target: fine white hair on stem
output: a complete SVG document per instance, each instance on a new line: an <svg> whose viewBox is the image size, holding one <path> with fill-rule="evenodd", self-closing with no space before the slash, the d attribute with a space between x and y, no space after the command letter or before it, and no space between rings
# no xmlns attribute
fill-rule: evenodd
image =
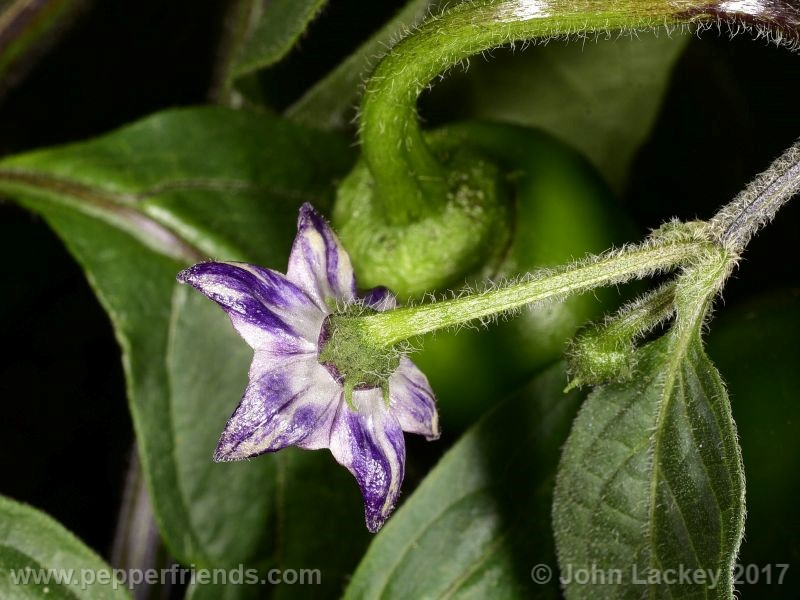
<svg viewBox="0 0 800 600"><path fill-rule="evenodd" d="M736 252L740 252L757 232L772 220L782 206L800 192L800 139L771 164L769 168L758 176L711 220L710 224L715 234L725 246Z"/></svg>

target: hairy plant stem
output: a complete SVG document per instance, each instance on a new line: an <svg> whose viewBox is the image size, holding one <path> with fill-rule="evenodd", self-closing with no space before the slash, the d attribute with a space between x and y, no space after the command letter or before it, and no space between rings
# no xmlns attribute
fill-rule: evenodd
<svg viewBox="0 0 800 600"><path fill-rule="evenodd" d="M602 286L617 284L633 278L641 278L679 266L689 267L703 279L703 265L713 264L722 275L713 282L714 294L721 288L748 242L760 227L772 219L778 210L800 191L800 142L788 150L731 202L722 208L709 222L669 223L657 230L643 244L597 256L553 270L530 274L521 280L451 299L359 316L338 315L337 319L373 348L389 348L407 340L435 330L458 326L477 320L483 320L521 308L581 293ZM667 284L662 289L634 304L608 323L603 334L621 338L632 338L667 317L674 309L685 312L695 300L682 293L688 286ZM696 297L709 295L708 286L702 286Z"/></svg>
<svg viewBox="0 0 800 600"><path fill-rule="evenodd" d="M694 240L661 243L647 242L640 246L591 258L579 263L565 267L554 272L535 273L522 280L482 292L452 299L362 316L355 317L361 336L375 346L391 347L403 341L435 330L457 326L476 320L489 318L520 308L585 292L598 287L620 283L636 277L642 277L686 263L700 256L720 250L718 244Z"/></svg>
<svg viewBox="0 0 800 600"><path fill-rule="evenodd" d="M361 136L364 156L375 180L377 193L391 223L401 225L421 219L448 200L446 171L424 142L416 112L416 99L436 77L475 54L520 41L541 40L616 30L636 31L661 27L727 25L738 30L750 29L775 41L797 46L800 35L800 0L758 0L746 3L715 0L479 0L465 2L425 21L416 32L395 46L381 62L367 84L361 108Z"/></svg>
<svg viewBox="0 0 800 600"><path fill-rule="evenodd" d="M594 330L586 334L611 340L620 345L630 343L639 336L653 329L672 315L674 311L675 291L676 285L674 281L669 281L653 291L627 306Z"/></svg>
<svg viewBox="0 0 800 600"><path fill-rule="evenodd" d="M738 253L742 251L758 230L774 218L779 209L800 192L800 141L798 141L773 162L771 166L754 180L729 204L725 207L711 220L710 224L716 231L721 242L733 252Z"/></svg>

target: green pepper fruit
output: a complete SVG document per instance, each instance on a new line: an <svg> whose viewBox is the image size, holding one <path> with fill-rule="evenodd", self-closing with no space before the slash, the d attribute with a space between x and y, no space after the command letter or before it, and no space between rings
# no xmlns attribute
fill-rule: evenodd
<svg viewBox="0 0 800 600"><path fill-rule="evenodd" d="M423 293L517 276L538 268L562 264L591 252L601 252L632 233L606 184L581 155L544 132L518 126L489 123L467 123L448 126L428 133L425 141L452 174L452 180L474 190L426 219L401 227L388 222L374 201L369 171L362 162L341 185L334 211L334 224L349 251L362 287L386 285L406 301ZM436 391L444 421L455 431L473 422L487 407L562 354L565 343L583 323L614 307L614 294L606 293L577 298L524 313L481 331L441 332L427 337L414 360L424 369Z"/></svg>
<svg viewBox="0 0 800 600"><path fill-rule="evenodd" d="M588 162L574 150L542 131L515 126L485 123L467 123L448 127L435 132L432 136L450 139L451 144L474 148L500 165L513 187L513 229L510 244L504 258L488 276L493 279L517 276L538 268L560 265L589 253L598 253L629 238L633 229L608 187ZM413 358L429 377L439 400L443 423L456 430L469 425L497 400L513 390L545 366L562 356L566 343L583 323L599 317L618 303L618 296L611 290L603 290L595 294L572 298L565 302L525 311L510 319L490 326L485 330L472 330L434 334L423 341L422 351Z"/></svg>
<svg viewBox="0 0 800 600"><path fill-rule="evenodd" d="M731 309L724 308L719 319L713 322L708 342L708 352L719 369L728 387L741 445L746 475L747 533L738 561L742 567L737 587L745 597L768 598L800 598L800 576L796 571L800 555L800 514L797 510L797 498L800 493L800 379L800 291L796 289L756 298ZM781 564L790 566L785 572Z"/></svg>
<svg viewBox="0 0 800 600"><path fill-rule="evenodd" d="M502 172L495 163L444 136L434 136L427 142L447 172L447 198L429 211L424 218L402 225L393 222L375 199L376 193L372 174L362 158L339 187L333 214L333 223L355 266L360 285L366 289L378 286L386 286L404 300L463 281L468 275L489 274L496 269L508 246L511 236L511 211L510 196Z"/></svg>

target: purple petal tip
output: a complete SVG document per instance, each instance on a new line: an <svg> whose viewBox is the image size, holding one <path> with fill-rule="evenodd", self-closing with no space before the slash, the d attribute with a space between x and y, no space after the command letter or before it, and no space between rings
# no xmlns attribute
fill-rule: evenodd
<svg viewBox="0 0 800 600"><path fill-rule="evenodd" d="M297 227L299 231L310 225L319 224L323 219L320 213L308 202L306 202L299 208L298 223Z"/></svg>
<svg viewBox="0 0 800 600"><path fill-rule="evenodd" d="M437 441L441 436L441 428L437 426L437 427L435 431L432 435L426 435L425 437L426 441Z"/></svg>
<svg viewBox="0 0 800 600"><path fill-rule="evenodd" d="M213 461L219 463L240 461L248 459L258 454L249 454L242 452L232 438L230 432L226 429L222 434L219 440L213 455Z"/></svg>
<svg viewBox="0 0 800 600"><path fill-rule="evenodd" d="M179 272L176 276L176 280L180 283L187 284L191 273L191 267Z"/></svg>
<svg viewBox="0 0 800 600"><path fill-rule="evenodd" d="M388 517L383 515L379 512L374 512L367 509L365 512L365 519L367 528L370 533L378 533L386 521Z"/></svg>
<svg viewBox="0 0 800 600"><path fill-rule="evenodd" d="M232 462L246 458L247 457L240 457L236 456L229 450L227 450L222 447L222 443L215 449L213 456L213 461L217 463Z"/></svg>
<svg viewBox="0 0 800 600"><path fill-rule="evenodd" d="M334 235L326 218L309 203L305 202L300 208L298 217L297 228L298 233L311 228L316 230L325 237Z"/></svg>
<svg viewBox="0 0 800 600"><path fill-rule="evenodd" d="M198 277L205 275L210 269L214 269L219 266L226 267L227 265L210 261L195 264L179 272L176 277L177 281L184 284L193 285L197 282Z"/></svg>
<svg viewBox="0 0 800 600"><path fill-rule="evenodd" d="M368 306L373 309L381 312L395 308L397 307L396 297L392 291L385 287L379 286L367 291L362 297L362 301Z"/></svg>
<svg viewBox="0 0 800 600"><path fill-rule="evenodd" d="M234 460L228 456L218 448L215 451L212 458L215 463L231 462Z"/></svg>
<svg viewBox="0 0 800 600"><path fill-rule="evenodd" d="M219 439L213 455L213 461L218 463L225 462L231 462L245 458L241 456L237 456L234 448L236 447L230 443L228 428L226 426Z"/></svg>

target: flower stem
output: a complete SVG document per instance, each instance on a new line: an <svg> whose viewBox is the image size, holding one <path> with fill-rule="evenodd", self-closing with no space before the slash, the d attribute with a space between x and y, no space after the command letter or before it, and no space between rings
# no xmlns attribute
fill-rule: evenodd
<svg viewBox="0 0 800 600"><path fill-rule="evenodd" d="M778 210L800 191L800 141L790 148L736 198L722 209L708 222L668 223L656 230L641 245L629 247L551 270L534 273L519 281L515 281L480 292L473 292L451 299L359 316L338 315L338 322L358 330L355 335L373 349L388 348L407 340L435 330L457 326L478 320L483 321L520 308L585 292L597 287L622 283L632 278L640 278L681 265L686 266L713 265L706 270L723 273L712 281L720 289L748 242L760 227L773 218ZM691 306L693 298L690 285L679 286L667 285L633 305L597 332L601 338L612 339L612 346L621 346L614 341L630 340L670 315L674 308ZM708 295L704 288L695 294L699 298Z"/></svg>
<svg viewBox="0 0 800 600"><path fill-rule="evenodd" d="M527 40L540 40L614 30L634 31L688 25L703 26L725 24L738 29L751 29L774 40L796 46L800 35L800 0L764 0L754 3L736 3L717 0L513 0L476 0L465 2L429 19L412 35L397 44L380 63L367 84L361 108L361 137L365 158L374 178L379 197L390 221L400 226L425 217L447 201L448 187L445 169L424 141L416 113L416 100L437 76L472 56L493 48Z"/></svg>
<svg viewBox="0 0 800 600"><path fill-rule="evenodd" d="M712 242L693 240L683 240L665 243L646 242L642 245L595 257L556 270L533 274L525 279L482 292L442 301L356 317L361 336L377 346L393 346L403 341L435 330L461 325L476 320L482 320L526 306L585 292L597 287L622 283L632 278L645 276L689 262L710 252L719 252L719 246Z"/></svg>

